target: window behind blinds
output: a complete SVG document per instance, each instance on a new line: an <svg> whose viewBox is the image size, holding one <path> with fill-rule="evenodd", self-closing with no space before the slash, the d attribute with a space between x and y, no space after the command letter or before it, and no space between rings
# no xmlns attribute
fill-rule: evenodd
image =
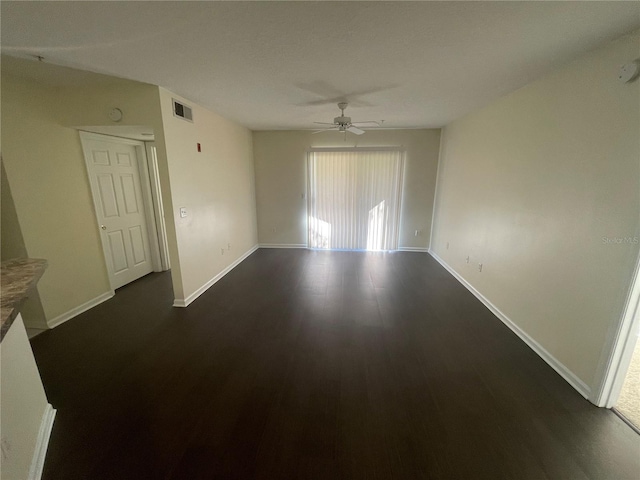
<svg viewBox="0 0 640 480"><path fill-rule="evenodd" d="M329 149L309 152L308 167L308 244L310 248L327 249L367 250L375 251L397 249L402 179L402 151L387 149L374 150L364 149L339 150Z"/></svg>

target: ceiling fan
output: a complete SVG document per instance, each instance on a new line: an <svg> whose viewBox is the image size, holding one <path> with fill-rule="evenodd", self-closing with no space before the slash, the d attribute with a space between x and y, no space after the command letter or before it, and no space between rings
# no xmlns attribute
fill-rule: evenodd
<svg viewBox="0 0 640 480"><path fill-rule="evenodd" d="M333 123L321 122L314 122L315 124L324 125L331 125L331 127L316 131L313 132L314 134L330 131L349 132L353 133L357 135L361 135L365 133L365 131L357 127L367 124L373 124L380 127L380 123L375 121L370 121L352 122L350 117L345 117L344 111L348 105L347 101L338 103L338 107L341 111L341 116L335 117Z"/></svg>

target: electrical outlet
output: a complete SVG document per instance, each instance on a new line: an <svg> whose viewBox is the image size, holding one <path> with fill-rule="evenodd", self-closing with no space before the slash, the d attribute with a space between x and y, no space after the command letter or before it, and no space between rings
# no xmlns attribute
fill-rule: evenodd
<svg viewBox="0 0 640 480"><path fill-rule="evenodd" d="M179 211L181 219L187 217L187 211L185 207L180 207Z"/></svg>
<svg viewBox="0 0 640 480"><path fill-rule="evenodd" d="M222 248L221 251L221 255L224 255L225 250Z"/></svg>
<svg viewBox="0 0 640 480"><path fill-rule="evenodd" d="M484 264L480 263L478 269L479 267L479 272L482 272L483 265Z"/></svg>
<svg viewBox="0 0 640 480"><path fill-rule="evenodd" d="M419 234L419 230L415 230L414 235L416 238Z"/></svg>
<svg viewBox="0 0 640 480"><path fill-rule="evenodd" d="M470 258L468 255L466 258L466 263L470 263Z"/></svg>

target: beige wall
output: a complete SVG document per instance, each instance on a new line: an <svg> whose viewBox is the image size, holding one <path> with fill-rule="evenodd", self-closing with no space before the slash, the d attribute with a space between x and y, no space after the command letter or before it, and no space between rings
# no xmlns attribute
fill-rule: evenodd
<svg viewBox="0 0 640 480"><path fill-rule="evenodd" d="M115 106L123 110L123 119L117 125L150 126L155 134L175 297L183 300L214 277L257 243L252 144L250 131L193 104L196 121L190 124L172 116L171 93L159 87L65 68L40 64L8 58L2 69L2 145L4 162L28 256L48 259L49 267L38 286L47 320L51 320L108 292L110 288L78 131L72 127L115 125L107 115ZM49 72L51 77L76 84L63 87L48 84L46 77ZM182 205L190 212L186 219L179 218L178 209ZM202 144L203 152L198 154L195 149L196 141Z"/></svg>
<svg viewBox="0 0 640 480"><path fill-rule="evenodd" d="M104 293L109 287L87 180L77 131L61 126L55 114L58 106L55 89L42 87L21 79L13 79L3 68L2 77L2 113L3 157L26 247L29 256L48 259L49 267L38 286L47 319L51 319Z"/></svg>
<svg viewBox="0 0 640 480"><path fill-rule="evenodd" d="M26 249L14 205L9 183L6 174L3 161L1 164L0 205L1 209L0 214L0 232L1 238L0 259L3 261L15 258L27 257Z"/></svg>
<svg viewBox="0 0 640 480"><path fill-rule="evenodd" d="M0 229L1 247L0 260L5 261L14 258L22 258L27 257L27 253L17 215L4 165L1 161L0 207L1 205L0 220ZM23 316L30 326L34 334L36 334L47 328L46 319L39 294L36 288L25 301L21 309Z"/></svg>
<svg viewBox="0 0 640 480"><path fill-rule="evenodd" d="M71 127L77 125L113 125L108 116L108 111L116 105L124 111L123 124L152 126L155 130L162 129L158 92L158 87L96 75L95 82L83 75L83 84L65 88L45 85L14 75L13 70L21 65L17 60L3 63L2 78L2 139L3 159L27 253L31 257L48 259L49 266L38 287L47 320L51 320L107 292L110 288L81 147L78 131ZM162 140L158 141L158 157L166 162Z"/></svg>
<svg viewBox="0 0 640 480"><path fill-rule="evenodd" d="M59 112L57 119L61 125L70 127L87 126L147 126L152 128L155 136L154 141L156 146L158 167L165 213L167 241L168 241L174 292L182 290L182 283L180 259L176 249L175 226L171 215L172 207L171 191L164 137L164 130L160 99L159 87L152 85L78 71L82 76L90 75L89 80L82 80L86 85L56 89ZM90 187L87 177L82 150L77 131L73 129L79 140L73 144L73 157L80 156L90 203L92 201ZM117 124L109 119L108 114L115 106L123 112L123 118ZM101 253L103 274L108 286L108 276L104 262L104 254ZM98 226L92 209L93 223ZM72 148L69 143L66 148ZM96 245L101 249L101 244Z"/></svg>
<svg viewBox="0 0 640 480"><path fill-rule="evenodd" d="M302 197L306 192L306 151L312 147L396 146L402 146L406 153L405 159L404 188L399 244L400 248L427 248L429 243L440 134L439 130L371 130L361 136L348 134L346 142L341 134L330 132L315 135L308 131L258 131L253 133L254 152L256 176L256 194L258 214L258 237L261 244L307 245L306 219L307 199ZM422 230L422 236L414 236L415 230Z"/></svg>
<svg viewBox="0 0 640 480"><path fill-rule="evenodd" d="M592 388L598 383L598 366L612 328L619 320L639 248L640 224L640 81L622 85L617 78L618 67L640 56L640 39L636 33L596 51L494 103L447 126L443 132L432 249L508 317L581 380ZM481 273L477 270L478 262L484 265Z"/></svg>
<svg viewBox="0 0 640 480"><path fill-rule="evenodd" d="M40 426L48 403L20 314L4 337L0 346L0 362L2 367L0 378L0 402L2 406L0 410L0 425L2 448L2 455L0 469L1 473L0 478L4 480L12 480L27 479L36 447Z"/></svg>
<svg viewBox="0 0 640 480"><path fill-rule="evenodd" d="M180 290L174 285L176 299L186 301L204 285L257 244L252 138L250 131L166 90L161 88L160 97L173 205L172 215L166 214L175 224L177 252L180 259L181 274ZM174 117L172 109L172 97L181 100L193 108L193 123ZM180 218L179 210L182 206L187 209L187 218ZM197 152L197 143L201 144L202 152Z"/></svg>

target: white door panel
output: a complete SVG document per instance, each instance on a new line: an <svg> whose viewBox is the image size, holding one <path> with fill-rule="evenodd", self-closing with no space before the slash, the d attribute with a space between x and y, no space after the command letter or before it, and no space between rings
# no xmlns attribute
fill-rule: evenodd
<svg viewBox="0 0 640 480"><path fill-rule="evenodd" d="M92 135L82 138L83 147L95 203L97 219L100 226L107 266L113 289L118 288L149 273L153 270L140 176L138 152L134 142Z"/></svg>
<svg viewBox="0 0 640 480"><path fill-rule="evenodd" d="M127 152L116 152L117 164L120 166L131 166L132 164L131 158L129 153Z"/></svg>
<svg viewBox="0 0 640 480"><path fill-rule="evenodd" d="M126 174L120 176L122 191L127 214L134 214L139 213L141 209L138 206L138 200L136 197L136 193L135 180L133 175Z"/></svg>
<svg viewBox="0 0 640 480"><path fill-rule="evenodd" d="M109 154L108 150L93 150L92 155L93 163L96 165L109 165Z"/></svg>
<svg viewBox="0 0 640 480"><path fill-rule="evenodd" d="M128 268L126 256L126 250L122 233L121 230L109 232L106 234L108 238L113 268L114 273L119 273L124 271Z"/></svg>
<svg viewBox="0 0 640 480"><path fill-rule="evenodd" d="M116 193L113 180L113 176L110 174L100 174L96 176L99 187L99 193L102 209L103 218L117 217L119 214L116 197Z"/></svg>
<svg viewBox="0 0 640 480"><path fill-rule="evenodd" d="M132 247L132 253L134 265L139 265L147 260L144 245L144 234L139 226L134 226L129 229L130 238Z"/></svg>

